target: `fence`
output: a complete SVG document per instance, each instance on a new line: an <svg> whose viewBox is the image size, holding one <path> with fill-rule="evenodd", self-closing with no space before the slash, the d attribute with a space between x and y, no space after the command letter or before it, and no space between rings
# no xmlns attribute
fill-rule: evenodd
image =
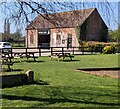
<svg viewBox="0 0 120 109"><path fill-rule="evenodd" d="M23 47L25 48L22 47L18 47L20 48L9 48L9 50L11 54L12 55L17 52L17 53L26 52L24 53L31 52L38 54L38 56L45 56L43 55L47 56L52 54L53 53L58 53L56 52L61 53L67 53L68 52L74 55L75 54L88 54L101 53L102 52L102 48L96 48L99 50L94 50L94 48L90 47L92 48L88 47L73 47L68 49L67 47L50 47L49 49L37 48L38 47L29 48ZM2 53L4 50L6 49L2 49Z"/></svg>

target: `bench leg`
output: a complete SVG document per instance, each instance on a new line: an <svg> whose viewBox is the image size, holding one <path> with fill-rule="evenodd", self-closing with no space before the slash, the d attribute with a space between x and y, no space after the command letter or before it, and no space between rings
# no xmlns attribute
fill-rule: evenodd
<svg viewBox="0 0 120 109"><path fill-rule="evenodd" d="M63 60L68 56L63 55Z"/></svg>
<svg viewBox="0 0 120 109"><path fill-rule="evenodd" d="M20 58L19 60L21 62L22 62Z"/></svg>
<svg viewBox="0 0 120 109"><path fill-rule="evenodd" d="M35 57L34 56L34 61L36 61Z"/></svg>
<svg viewBox="0 0 120 109"><path fill-rule="evenodd" d="M11 71L10 65L8 65L8 70Z"/></svg>

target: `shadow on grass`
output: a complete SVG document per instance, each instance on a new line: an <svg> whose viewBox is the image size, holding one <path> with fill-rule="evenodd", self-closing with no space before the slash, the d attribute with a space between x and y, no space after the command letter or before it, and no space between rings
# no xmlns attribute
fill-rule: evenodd
<svg viewBox="0 0 120 109"><path fill-rule="evenodd" d="M20 71L24 71L24 69L12 69L10 70L6 68L3 69L3 73L6 72L15 72Z"/></svg>
<svg viewBox="0 0 120 109"><path fill-rule="evenodd" d="M98 53L99 54L90 53L86 54L88 53L83 53L79 54L74 54L75 56L80 55L101 55Z"/></svg>
<svg viewBox="0 0 120 109"><path fill-rule="evenodd" d="M31 60L24 60L18 61L20 60L14 60L14 64L15 63L28 62L28 63L31 62L44 62L46 61L35 60L37 61Z"/></svg>
<svg viewBox="0 0 120 109"><path fill-rule="evenodd" d="M110 71L120 70L120 67L113 67L109 68L103 67L104 68L100 67L94 67L92 68L85 68L75 69L77 70L90 71L105 71L112 70Z"/></svg>
<svg viewBox="0 0 120 109"><path fill-rule="evenodd" d="M120 106L120 103L105 103L94 101L80 100L74 100L66 98L51 98L53 97L49 98L39 98L33 97L23 96L9 95L4 95L3 93L2 98L2 99L13 100L17 100L32 101L47 102L50 104L59 103L67 103L65 102L74 103L79 103L90 104L97 105L110 106L114 106L112 107L116 106Z"/></svg>
<svg viewBox="0 0 120 109"><path fill-rule="evenodd" d="M25 62L31 63L36 62L34 63L39 62L44 62L46 61L42 61L36 60L37 61L31 60L25 60Z"/></svg>
<svg viewBox="0 0 120 109"><path fill-rule="evenodd" d="M27 83L16 84L9 86L2 86L2 88L10 88L14 87L18 86L16 87L27 85L33 85L31 84L40 85L49 85L49 83L41 80L37 81L35 81L31 83L25 82ZM1 87L0 86L0 88L1 88Z"/></svg>
<svg viewBox="0 0 120 109"><path fill-rule="evenodd" d="M12 61L15 63L21 63L23 61L17 60Z"/></svg>
<svg viewBox="0 0 120 109"><path fill-rule="evenodd" d="M35 81L32 83L30 84L42 85L49 85L49 83L41 80L37 80L39 81Z"/></svg>
<svg viewBox="0 0 120 109"><path fill-rule="evenodd" d="M62 62L76 62L81 60L59 60Z"/></svg>
<svg viewBox="0 0 120 109"><path fill-rule="evenodd" d="M24 69L12 69L13 73L15 71L24 71Z"/></svg>

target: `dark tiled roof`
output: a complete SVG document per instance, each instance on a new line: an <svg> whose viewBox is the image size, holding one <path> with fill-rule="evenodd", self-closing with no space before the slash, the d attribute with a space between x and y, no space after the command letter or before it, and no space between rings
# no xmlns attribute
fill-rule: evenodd
<svg viewBox="0 0 120 109"><path fill-rule="evenodd" d="M60 28L67 27L74 27L82 25L82 24L91 14L95 9L96 8L91 8L89 9L79 10L64 12L57 13L51 14L43 14L42 16L40 15L37 16L30 24L26 29L31 29L35 28L33 29L49 28L57 28L62 27Z"/></svg>

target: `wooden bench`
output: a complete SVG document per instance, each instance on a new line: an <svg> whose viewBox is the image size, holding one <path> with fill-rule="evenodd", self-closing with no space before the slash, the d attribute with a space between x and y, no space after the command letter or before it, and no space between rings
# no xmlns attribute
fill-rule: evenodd
<svg viewBox="0 0 120 109"><path fill-rule="evenodd" d="M50 56L52 61L52 58L55 58L59 61L60 58L63 58L63 60L67 57L71 58L70 59L71 61L73 57L74 58L74 56L73 56L69 53L53 53L49 56L49 58Z"/></svg>
<svg viewBox="0 0 120 109"><path fill-rule="evenodd" d="M32 55L27 55L27 59L32 58L34 59L35 62L37 57L38 58L39 57Z"/></svg>
<svg viewBox="0 0 120 109"><path fill-rule="evenodd" d="M8 66L8 70L11 71L11 67L9 66L11 66L15 63L12 62L13 56L12 57L9 53L6 53L2 54L2 57L0 59L2 65L1 68L3 65ZM3 68L2 67L2 69L3 69Z"/></svg>
<svg viewBox="0 0 120 109"><path fill-rule="evenodd" d="M11 71L12 70L10 66L11 66L15 63L11 62L2 62L2 67L4 65L8 66L8 70Z"/></svg>
<svg viewBox="0 0 120 109"><path fill-rule="evenodd" d="M22 53L14 53L14 58L21 59L22 58L28 58L26 59L33 58L34 60L35 62L37 57L38 59L38 57L34 55L34 52L26 52L28 53L24 52ZM21 61L22 60L20 60L20 61Z"/></svg>
<svg viewBox="0 0 120 109"><path fill-rule="evenodd" d="M48 57L51 57L51 61L53 58L58 60L59 62L60 55L59 57L58 53L51 53L53 54Z"/></svg>
<svg viewBox="0 0 120 109"><path fill-rule="evenodd" d="M64 58L63 59L63 60L67 57L71 58L70 59L71 61L73 57L74 58L74 56L73 56L69 53L64 53L59 56Z"/></svg>

